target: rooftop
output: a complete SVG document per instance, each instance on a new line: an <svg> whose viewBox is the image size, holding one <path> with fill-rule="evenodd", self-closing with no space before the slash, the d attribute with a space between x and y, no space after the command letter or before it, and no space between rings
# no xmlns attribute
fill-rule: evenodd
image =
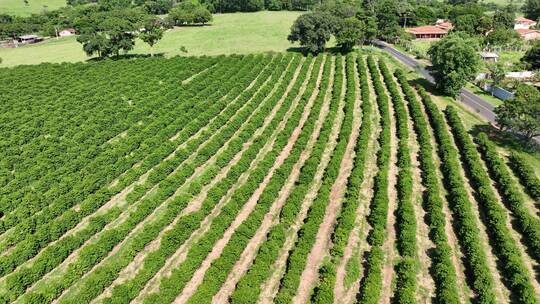
<svg viewBox="0 0 540 304"><path fill-rule="evenodd" d="M413 34L448 34L447 30L441 28L437 26L428 25L426 26L422 26L410 28L407 28L406 31Z"/></svg>

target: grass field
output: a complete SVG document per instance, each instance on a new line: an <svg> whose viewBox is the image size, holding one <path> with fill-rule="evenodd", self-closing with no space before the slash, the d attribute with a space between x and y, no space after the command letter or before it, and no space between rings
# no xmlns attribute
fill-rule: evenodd
<svg viewBox="0 0 540 304"><path fill-rule="evenodd" d="M239 54L274 51L281 52L293 46L286 38L293 22L300 13L294 12L257 12L214 15L214 22L209 26L176 28L167 32L164 37L155 47L155 53L160 53L168 57L179 55L197 56L202 55ZM0 49L0 56L3 60L2 66L12 66L22 64L35 64L43 62L70 62L83 61L89 59L82 50L82 46L72 36L58 40L52 39L42 43L23 47L16 49ZM135 49L129 54L149 54L149 47L141 41L137 41ZM181 46L187 47L188 53L181 52Z"/></svg>
<svg viewBox="0 0 540 304"><path fill-rule="evenodd" d="M390 303L394 300L409 303L461 303L491 300L495 303L539 302L540 284L536 279L540 253L538 208L538 155L525 153L525 162L507 164L512 147L505 145L478 118L452 100L439 97L422 80L379 51L370 48L345 55L322 54L312 58L293 53L161 58L24 66L0 70L1 113L0 186L0 299L2 303L256 303ZM487 131L493 141L478 132Z"/></svg>
<svg viewBox="0 0 540 304"><path fill-rule="evenodd" d="M25 4L23 0L0 0L0 13L5 14L21 16L28 16L34 13L40 13L44 11L44 9L51 10L57 9L66 5L66 0L28 0L28 5Z"/></svg>

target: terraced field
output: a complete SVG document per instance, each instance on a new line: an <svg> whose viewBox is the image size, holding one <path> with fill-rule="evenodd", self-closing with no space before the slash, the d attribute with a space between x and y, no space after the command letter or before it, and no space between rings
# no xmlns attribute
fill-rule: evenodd
<svg viewBox="0 0 540 304"><path fill-rule="evenodd" d="M0 284L1 303L402 303L507 303L539 303L540 297L538 270L540 259L539 178L521 155L508 155L483 134L473 139L464 127L458 112L451 105L442 113L427 91L410 83L405 72L382 57L355 53L302 57L297 54L270 54L188 58L157 58L77 64L45 65L0 69Z"/></svg>

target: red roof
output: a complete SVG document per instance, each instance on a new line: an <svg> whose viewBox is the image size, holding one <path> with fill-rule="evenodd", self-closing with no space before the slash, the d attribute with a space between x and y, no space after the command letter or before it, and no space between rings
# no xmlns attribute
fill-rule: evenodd
<svg viewBox="0 0 540 304"><path fill-rule="evenodd" d="M446 22L437 23L436 26L443 29L448 30L453 29L453 24L450 22L446 21Z"/></svg>
<svg viewBox="0 0 540 304"><path fill-rule="evenodd" d="M540 32L540 31L532 29L516 29L516 33L517 31L520 35L524 35L532 33L536 33Z"/></svg>
<svg viewBox="0 0 540 304"><path fill-rule="evenodd" d="M516 22L519 23L529 25L537 24L536 23L535 21L519 16L521 17L516 17Z"/></svg>
<svg viewBox="0 0 540 304"><path fill-rule="evenodd" d="M447 30L441 28L437 26L428 25L426 26L422 26L410 28L407 28L406 31L413 34L448 34Z"/></svg>

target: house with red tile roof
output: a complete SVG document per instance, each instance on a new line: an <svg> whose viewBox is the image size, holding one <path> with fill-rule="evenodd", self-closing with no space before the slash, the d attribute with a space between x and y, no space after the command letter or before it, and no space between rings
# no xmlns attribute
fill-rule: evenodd
<svg viewBox="0 0 540 304"><path fill-rule="evenodd" d="M515 21L514 29L518 30L519 29L529 29L537 24L537 22L523 17L517 17Z"/></svg>

